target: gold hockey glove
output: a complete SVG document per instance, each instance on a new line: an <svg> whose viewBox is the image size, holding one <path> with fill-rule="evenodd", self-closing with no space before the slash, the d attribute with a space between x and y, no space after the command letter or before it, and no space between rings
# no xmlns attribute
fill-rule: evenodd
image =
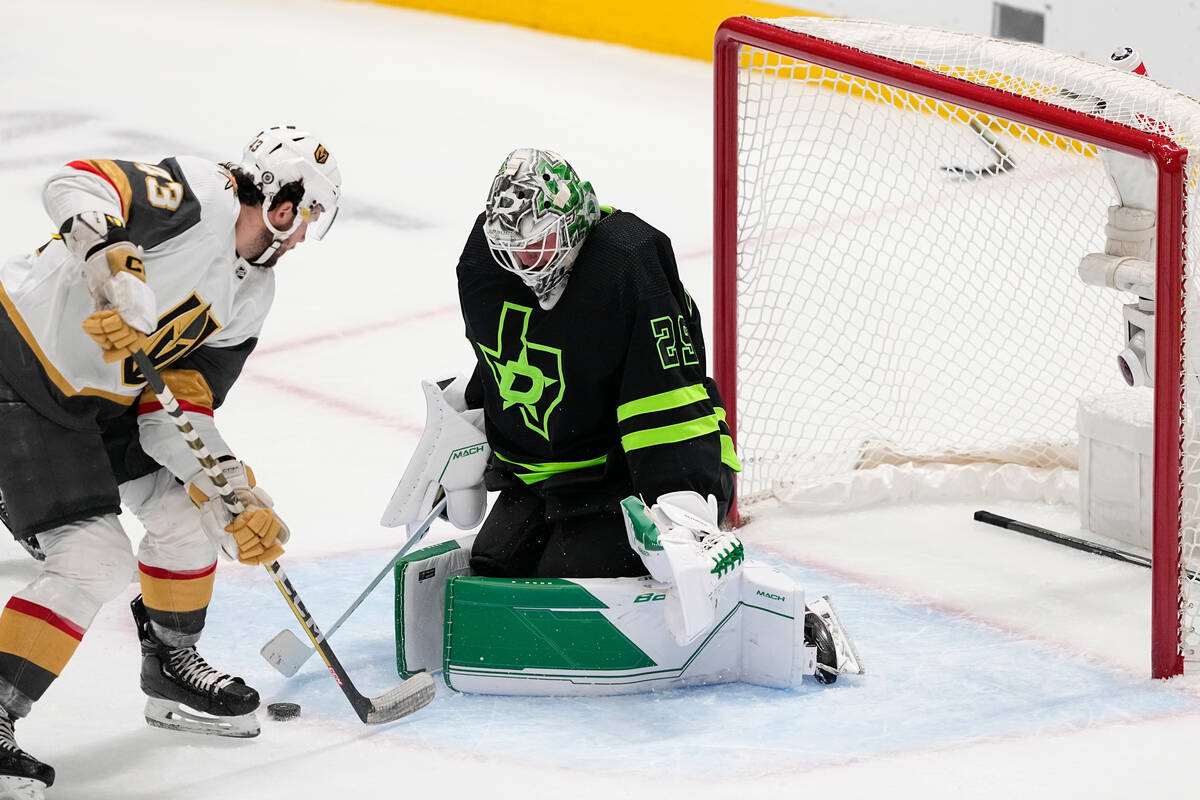
<svg viewBox="0 0 1200 800"><path fill-rule="evenodd" d="M232 523L225 528L235 539L238 549L238 559L242 564L255 565L276 561L284 554L284 550L278 538L285 526L272 509L260 507L247 510L235 518Z"/></svg>
<svg viewBox="0 0 1200 800"><path fill-rule="evenodd" d="M82 324L83 330L101 347L103 359L107 364L123 360L136 350L146 351L149 346L147 337L127 323L115 308L102 311L97 311L85 319Z"/></svg>
<svg viewBox="0 0 1200 800"><path fill-rule="evenodd" d="M272 498L257 484L252 470L237 460L227 460L220 463L223 475L244 507L243 513L233 517L208 476L202 472L192 478L188 486L189 496L200 510L202 526L205 532L227 558L236 559L244 564L255 565L277 561L284 553L283 545L290 539L290 531L274 511Z"/></svg>

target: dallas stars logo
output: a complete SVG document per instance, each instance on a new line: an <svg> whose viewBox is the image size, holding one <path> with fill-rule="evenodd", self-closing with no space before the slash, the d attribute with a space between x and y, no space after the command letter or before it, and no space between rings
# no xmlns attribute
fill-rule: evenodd
<svg viewBox="0 0 1200 800"><path fill-rule="evenodd" d="M495 349L476 343L490 369L503 402L503 410L518 407L526 426L549 441L548 424L551 414L560 403L565 390L565 383L562 378L562 353L560 349L531 342L526 338L531 308L506 301L501 312Z"/></svg>

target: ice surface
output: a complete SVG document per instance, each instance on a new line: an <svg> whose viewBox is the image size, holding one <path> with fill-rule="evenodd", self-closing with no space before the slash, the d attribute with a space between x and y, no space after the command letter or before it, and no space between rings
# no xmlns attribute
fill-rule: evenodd
<svg viewBox="0 0 1200 800"><path fill-rule="evenodd" d="M1148 681L1149 572L972 523L970 503L871 508L834 516L797 517L777 508L760 508L744 533L750 549L837 603L864 656L866 676L791 692L729 685L628 698L526 699L456 695L444 689L429 708L379 729L361 725L316 657L290 681L261 661L257 649L282 627L295 624L265 571L222 563L202 651L216 665L243 675L270 701L299 702L303 716L287 724L268 720L256 741L213 740L150 729L141 721L137 643L126 605L135 588L103 610L68 668L18 731L21 744L59 769L53 797L98 800L448 796L725 797L766 793L851 797L1113 797L1186 790L1186 757L1200 736L1200 694L1189 680ZM219 417L223 432L273 495L294 533L284 564L317 621L329 626L400 544L400 533L376 524L424 421L418 379L458 373L471 364L454 295L452 268L498 162L513 147L531 144L558 148L594 183L603 201L633 211L671 234L686 282L702 309L710 309L711 76L707 64L501 26L366 4L290 0L172 4L138 0L44 0L6 7L0 78L1 247L6 254L39 246L49 232L37 191L48 172L72 157L121 156L151 160L186 152L228 160L263 125L292 121L325 135L345 174L346 209L326 241L307 244L281 262L277 302L261 343ZM387 581L331 641L360 690L374 696L397 684ZM1074 508L992 504L989 510L1077 534ZM32 578L36 566L15 545L0 543L0 592L6 596Z"/></svg>

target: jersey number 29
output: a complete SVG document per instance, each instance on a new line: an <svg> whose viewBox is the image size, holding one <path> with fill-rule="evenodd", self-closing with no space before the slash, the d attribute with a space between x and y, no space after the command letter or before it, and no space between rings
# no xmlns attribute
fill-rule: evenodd
<svg viewBox="0 0 1200 800"><path fill-rule="evenodd" d="M668 316L651 319L652 332L655 338L661 363L664 369L678 367L681 362L686 365L696 365L698 361L684 317L680 316L676 319Z"/></svg>

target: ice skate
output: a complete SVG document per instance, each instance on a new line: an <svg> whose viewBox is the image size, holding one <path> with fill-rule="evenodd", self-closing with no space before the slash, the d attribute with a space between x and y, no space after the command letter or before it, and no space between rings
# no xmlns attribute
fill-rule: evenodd
<svg viewBox="0 0 1200 800"><path fill-rule="evenodd" d="M14 734L13 721L4 709L0 706L0 800L41 800L44 796L44 789L54 784L55 775L54 769L25 752L16 743Z"/></svg>
<svg viewBox="0 0 1200 800"><path fill-rule="evenodd" d="M817 668L813 678L823 684L835 683L839 674L863 674L861 659L827 594L807 604L804 627L804 636L807 643L817 648Z"/></svg>
<svg viewBox="0 0 1200 800"><path fill-rule="evenodd" d="M172 730L241 738L258 736L260 727L253 712L259 705L259 692L245 685L244 680L216 671L197 653L194 646L173 648L159 640L155 634L140 596L130 605L138 628L142 652L141 687L148 697L145 709L145 719L150 725Z"/></svg>

